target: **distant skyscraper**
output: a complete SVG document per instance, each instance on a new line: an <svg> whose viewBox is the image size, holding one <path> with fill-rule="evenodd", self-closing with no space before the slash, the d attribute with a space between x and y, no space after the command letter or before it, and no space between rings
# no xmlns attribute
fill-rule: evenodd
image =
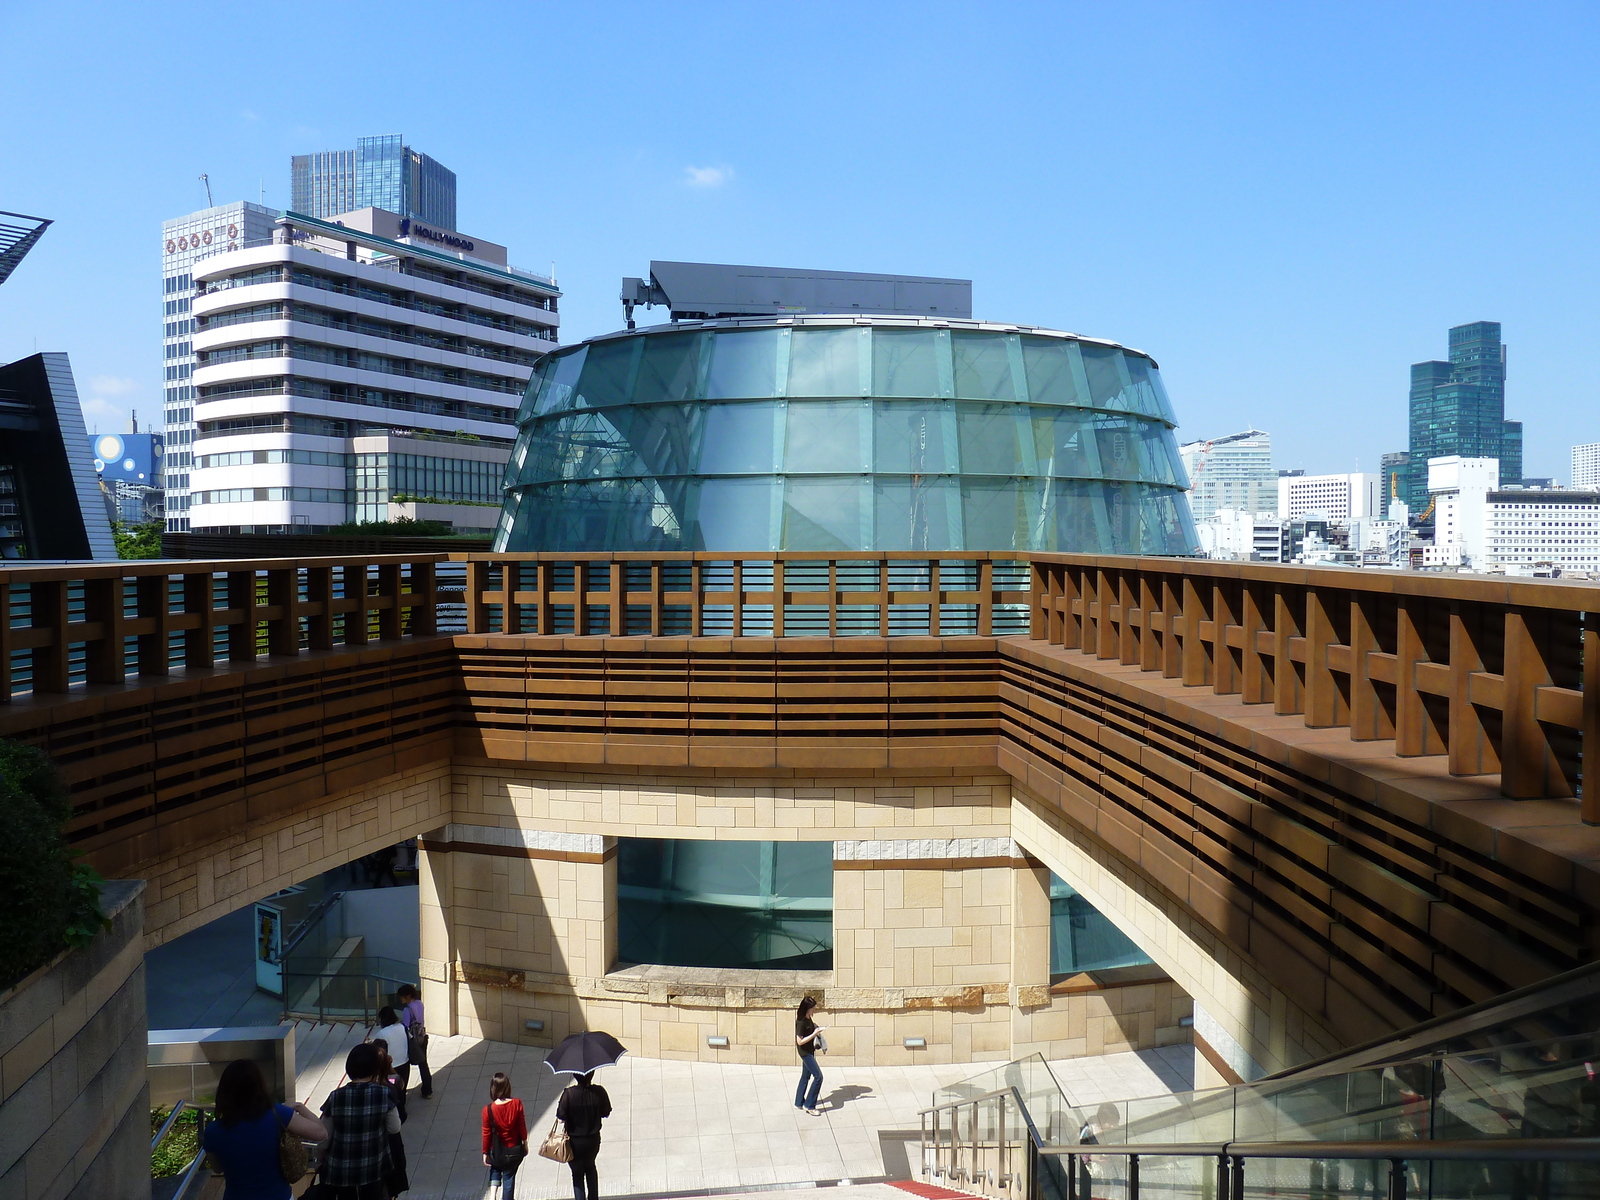
<svg viewBox="0 0 1600 1200"><path fill-rule="evenodd" d="M1575 489L1600 489L1600 442L1573 446L1571 454L1572 460L1571 486Z"/></svg>
<svg viewBox="0 0 1600 1200"><path fill-rule="evenodd" d="M1450 362L1430 361L1411 365L1409 457L1400 496L1414 513L1424 510L1428 499L1427 472L1429 459L1456 455L1467 458L1492 458L1498 461L1501 485L1520 483L1522 475L1522 424L1504 419L1506 356L1499 323L1484 321L1449 329Z"/></svg>
<svg viewBox="0 0 1600 1200"><path fill-rule="evenodd" d="M1379 514L1386 517L1390 503L1396 501L1405 503L1407 474L1409 459L1409 452L1405 451L1387 453L1381 456Z"/></svg>
<svg viewBox="0 0 1600 1200"><path fill-rule="evenodd" d="M326 219L360 208L374 207L452 230L456 229L456 175L437 161L404 145L400 134L358 138L356 149L293 156L291 167L291 210Z"/></svg>
<svg viewBox="0 0 1600 1200"><path fill-rule="evenodd" d="M1191 442L1180 447L1180 454L1191 483L1190 496L1191 508L1196 521L1208 520L1216 511L1227 509L1253 513L1278 511L1278 477L1272 466L1270 434L1253 429L1207 441Z"/></svg>

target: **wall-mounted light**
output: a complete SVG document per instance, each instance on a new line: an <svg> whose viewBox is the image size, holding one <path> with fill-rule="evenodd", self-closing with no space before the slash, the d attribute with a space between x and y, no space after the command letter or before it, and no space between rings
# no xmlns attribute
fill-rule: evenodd
<svg viewBox="0 0 1600 1200"><path fill-rule="evenodd" d="M1186 1028L1193 1027L1194 1023L1194 1018L1191 1016L1185 1016L1180 1018L1178 1026Z"/></svg>
<svg viewBox="0 0 1600 1200"><path fill-rule="evenodd" d="M545 1022L537 1019L528 1019L524 1021L525 1029L535 1032L540 1032L544 1030L545 1026Z"/></svg>
<svg viewBox="0 0 1600 1200"><path fill-rule="evenodd" d="M907 1037L903 1039L903 1046L907 1049L922 1049L926 1047L926 1040L922 1037Z"/></svg>
<svg viewBox="0 0 1600 1200"><path fill-rule="evenodd" d="M709 1035L706 1039L706 1043L708 1047L722 1049L728 1048L730 1044L729 1038L724 1035Z"/></svg>

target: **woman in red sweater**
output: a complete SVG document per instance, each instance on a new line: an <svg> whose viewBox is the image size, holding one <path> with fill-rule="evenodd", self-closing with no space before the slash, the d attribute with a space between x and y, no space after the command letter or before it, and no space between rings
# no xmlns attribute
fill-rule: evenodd
<svg viewBox="0 0 1600 1200"><path fill-rule="evenodd" d="M495 1073L490 1084L491 1103L483 1109L483 1133L482 1148L484 1164L490 1168L490 1185L500 1187L500 1200L514 1200L515 1174L527 1152L527 1129L522 1101L511 1096L511 1081L505 1073Z"/></svg>

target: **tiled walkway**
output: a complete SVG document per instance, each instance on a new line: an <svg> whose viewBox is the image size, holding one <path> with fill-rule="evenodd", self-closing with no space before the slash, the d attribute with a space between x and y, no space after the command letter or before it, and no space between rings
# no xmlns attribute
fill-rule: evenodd
<svg viewBox="0 0 1600 1200"><path fill-rule="evenodd" d="M709 1189L735 1189L820 1180L904 1178L910 1174L918 1118L934 1088L970 1077L985 1068L980 1064L904 1067L824 1067L825 1116L810 1118L792 1107L797 1068L674 1062L630 1057L596 1075L613 1099L614 1115L605 1123L599 1164L602 1196L652 1196ZM505 1069L528 1112L531 1138L536 1145L550 1125L558 1092L569 1080L545 1069L542 1050L460 1037L433 1037L431 1048L436 1090L432 1101L418 1099L414 1078L405 1133L412 1186L406 1200L484 1200L487 1176L480 1157L480 1115L492 1073ZM1158 1094L1189 1086L1190 1047L1169 1048L1051 1064L1072 1099L1082 1106L1105 1099ZM341 1080L343 1059L366 1030L301 1024L297 1032L298 1096L316 1111ZM517 1200L564 1200L572 1194L567 1168L531 1155L517 1176ZM841 1200L850 1194L830 1188L824 1195ZM884 1200L907 1194L884 1187ZM862 1198L880 1195L879 1189L861 1190Z"/></svg>

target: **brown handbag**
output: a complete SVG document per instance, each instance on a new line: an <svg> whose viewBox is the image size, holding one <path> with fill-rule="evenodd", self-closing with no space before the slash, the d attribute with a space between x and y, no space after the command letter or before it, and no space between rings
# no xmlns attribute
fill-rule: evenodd
<svg viewBox="0 0 1600 1200"><path fill-rule="evenodd" d="M569 1138L562 1122L557 1118L538 1150L538 1155L559 1163L570 1163L573 1156Z"/></svg>
<svg viewBox="0 0 1600 1200"><path fill-rule="evenodd" d="M285 1181L291 1185L300 1181L309 1171L309 1156L305 1143L284 1124L280 1126L278 1157L280 1173Z"/></svg>

